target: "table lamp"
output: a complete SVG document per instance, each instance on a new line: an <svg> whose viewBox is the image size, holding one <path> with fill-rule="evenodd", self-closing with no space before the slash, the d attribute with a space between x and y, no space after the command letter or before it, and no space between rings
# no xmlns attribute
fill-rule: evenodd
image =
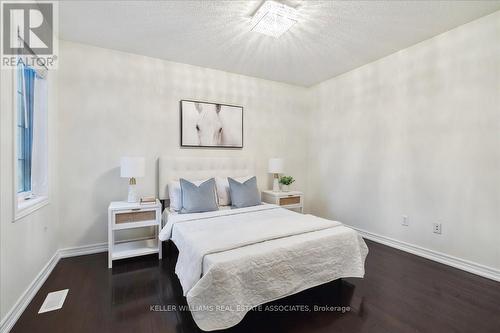
<svg viewBox="0 0 500 333"><path fill-rule="evenodd" d="M120 176L123 178L129 178L128 197L127 201L131 203L138 202L138 197L136 187L136 178L144 177L145 173L145 161L144 157L122 157L120 165Z"/></svg>
<svg viewBox="0 0 500 333"><path fill-rule="evenodd" d="M273 190L274 192L278 192L280 191L279 184L279 173L282 173L283 171L284 160L281 158L270 158L268 164L268 172L273 174L274 179L273 180Z"/></svg>

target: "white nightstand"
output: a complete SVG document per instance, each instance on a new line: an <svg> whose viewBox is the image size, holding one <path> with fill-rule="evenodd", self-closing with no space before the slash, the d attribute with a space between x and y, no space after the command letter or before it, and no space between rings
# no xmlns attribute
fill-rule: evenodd
<svg viewBox="0 0 500 333"><path fill-rule="evenodd" d="M298 209L303 214L303 206L304 194L299 191L280 192L276 192L269 190L265 190L267 191L262 191L262 196L261 198L263 202L274 204L281 206L288 209Z"/></svg>
<svg viewBox="0 0 500 333"><path fill-rule="evenodd" d="M155 204L142 205L138 203L118 202L111 202L108 209L108 268L112 268L112 261L115 260L155 253L159 253L159 259L162 259L162 252L161 243L158 239L158 234L161 228L161 203L157 200ZM115 242L115 231L136 228L143 228L145 227L156 227L154 238L126 241Z"/></svg>

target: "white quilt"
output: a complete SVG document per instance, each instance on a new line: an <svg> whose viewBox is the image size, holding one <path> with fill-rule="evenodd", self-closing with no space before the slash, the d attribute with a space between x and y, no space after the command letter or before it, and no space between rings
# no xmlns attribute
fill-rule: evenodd
<svg viewBox="0 0 500 333"><path fill-rule="evenodd" d="M368 250L362 238L353 230L344 226L340 223L323 219L310 215L303 215L283 209L273 205L263 205L254 207L197 214L185 214L171 215L160 234L160 240L172 239L179 250L179 254L176 270L193 317L198 326L204 330L224 329L236 325L252 307L293 294L305 289L343 277L364 277L364 261Z"/></svg>

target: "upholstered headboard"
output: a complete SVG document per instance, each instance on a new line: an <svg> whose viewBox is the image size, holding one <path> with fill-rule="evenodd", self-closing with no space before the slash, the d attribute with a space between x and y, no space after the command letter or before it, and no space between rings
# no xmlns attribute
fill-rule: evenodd
<svg viewBox="0 0 500 333"><path fill-rule="evenodd" d="M206 158L184 157L160 157L158 162L159 166L159 180L158 187L160 200L164 200L169 199L167 184L171 181L183 178L195 180L199 180L212 177L240 177L250 175L255 175L255 169L253 160L246 158Z"/></svg>

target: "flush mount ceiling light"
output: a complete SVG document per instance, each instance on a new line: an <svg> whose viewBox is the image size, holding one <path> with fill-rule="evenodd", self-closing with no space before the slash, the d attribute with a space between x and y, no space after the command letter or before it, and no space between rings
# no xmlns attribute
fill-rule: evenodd
<svg viewBox="0 0 500 333"><path fill-rule="evenodd" d="M269 0L263 3L257 10L252 18L251 25L252 26L251 31L253 31L277 38L279 37L293 26L297 21L297 9L275 1Z"/></svg>

